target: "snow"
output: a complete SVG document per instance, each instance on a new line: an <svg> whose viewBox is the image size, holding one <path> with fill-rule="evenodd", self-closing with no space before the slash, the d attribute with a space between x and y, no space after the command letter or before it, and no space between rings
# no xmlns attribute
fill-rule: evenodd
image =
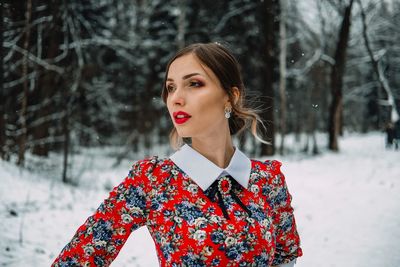
<svg viewBox="0 0 400 267"><path fill-rule="evenodd" d="M299 232L301 237L304 256L298 259L296 267L340 266L353 267L362 266L400 266L400 152L384 149L384 137L382 133L371 133L366 135L349 134L340 140L341 153L325 152L315 158L298 154L273 157L283 162L282 168L290 191L293 197L293 205ZM50 266L52 261L72 236L76 230L108 194L112 186L118 184L126 175L132 162L124 161L116 168L112 167L115 156L105 150L89 150L74 159L76 165L82 164L73 172L80 173L79 186L71 186L62 184L54 172L39 170L34 166L21 170L8 162L0 161L0 177L1 181L0 194L0 266ZM142 227L132 234L112 266L158 266L154 245L146 228ZM55 163L62 160L55 155L51 157ZM289 137L286 144L291 145Z"/></svg>
<svg viewBox="0 0 400 267"><path fill-rule="evenodd" d="M293 196L293 204L298 225L298 229L302 239L302 247L305 255L298 260L298 267L311 266L400 266L400 165L400 151L389 151L384 148L384 137L377 134L363 136L355 135L348 137L341 142L342 153L328 153L315 158L288 162L282 169L287 177L289 188Z"/></svg>

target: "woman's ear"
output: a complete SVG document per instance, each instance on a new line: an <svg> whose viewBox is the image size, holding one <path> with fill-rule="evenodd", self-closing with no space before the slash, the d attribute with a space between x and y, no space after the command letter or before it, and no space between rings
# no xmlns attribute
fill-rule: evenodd
<svg viewBox="0 0 400 267"><path fill-rule="evenodd" d="M238 87L234 86L233 88L232 86L233 100L235 105L237 104L240 98L240 89L239 91Z"/></svg>

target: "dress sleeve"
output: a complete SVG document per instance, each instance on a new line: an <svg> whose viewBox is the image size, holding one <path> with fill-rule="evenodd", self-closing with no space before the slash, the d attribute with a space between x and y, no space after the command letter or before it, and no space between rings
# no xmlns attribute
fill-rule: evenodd
<svg viewBox="0 0 400 267"><path fill-rule="evenodd" d="M271 169L272 174L270 182L271 190L269 194L270 203L273 210L273 222L275 226L276 248L272 266L287 266L282 264L293 262L298 257L302 256L302 250L300 247L300 239L298 233L291 203L292 197L288 190L284 176L280 169L281 163L275 160L268 163Z"/></svg>
<svg viewBox="0 0 400 267"><path fill-rule="evenodd" d="M71 241L63 248L60 254L53 263L51 267L102 266L109 266L116 257L132 231L144 225L145 224L149 208L149 201L147 200L149 183L145 173L148 166L145 160L139 160L134 163L125 179L109 193L109 196L101 204L97 209L77 230Z"/></svg>

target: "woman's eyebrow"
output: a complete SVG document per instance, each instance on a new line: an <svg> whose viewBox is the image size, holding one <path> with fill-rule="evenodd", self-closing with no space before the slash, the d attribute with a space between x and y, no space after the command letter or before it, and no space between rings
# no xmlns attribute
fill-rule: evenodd
<svg viewBox="0 0 400 267"><path fill-rule="evenodd" d="M197 75L202 75L199 73L192 73L185 75L181 78L184 80L185 80ZM167 78L167 81L175 81L171 78Z"/></svg>

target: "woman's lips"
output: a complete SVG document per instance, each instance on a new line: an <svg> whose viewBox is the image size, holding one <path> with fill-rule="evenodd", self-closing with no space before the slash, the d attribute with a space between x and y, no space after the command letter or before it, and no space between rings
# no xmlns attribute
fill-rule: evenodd
<svg viewBox="0 0 400 267"><path fill-rule="evenodd" d="M178 124L182 124L186 122L186 121L190 119L190 117L178 118L174 117L176 118L174 118L176 123Z"/></svg>
<svg viewBox="0 0 400 267"><path fill-rule="evenodd" d="M190 119L191 116L185 112L181 111L177 111L179 112L174 112L173 115L174 119L177 124L182 124L186 122L186 121Z"/></svg>

